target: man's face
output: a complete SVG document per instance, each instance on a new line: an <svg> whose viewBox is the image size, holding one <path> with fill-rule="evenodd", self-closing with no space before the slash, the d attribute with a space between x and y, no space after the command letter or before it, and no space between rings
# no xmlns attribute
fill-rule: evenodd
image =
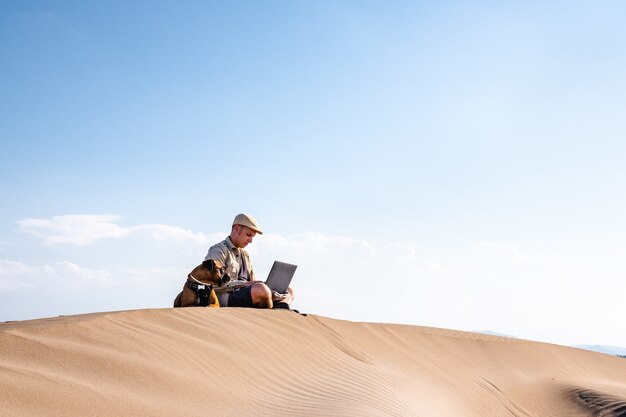
<svg viewBox="0 0 626 417"><path fill-rule="evenodd" d="M239 225L234 225L231 234L231 240L234 246L238 248L245 248L248 244L252 242L253 238L255 237L257 233L251 229L245 226Z"/></svg>

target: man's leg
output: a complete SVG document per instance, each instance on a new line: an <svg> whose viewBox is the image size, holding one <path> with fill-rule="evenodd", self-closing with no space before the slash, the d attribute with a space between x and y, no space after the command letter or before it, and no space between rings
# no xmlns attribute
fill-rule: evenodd
<svg viewBox="0 0 626 417"><path fill-rule="evenodd" d="M228 305L230 307L243 307L266 308L272 308L273 306L271 290L264 283L256 282L251 285L234 291L230 295Z"/></svg>
<svg viewBox="0 0 626 417"><path fill-rule="evenodd" d="M252 284L251 293L252 303L255 308L273 308L272 294L271 290L266 284L259 282Z"/></svg>

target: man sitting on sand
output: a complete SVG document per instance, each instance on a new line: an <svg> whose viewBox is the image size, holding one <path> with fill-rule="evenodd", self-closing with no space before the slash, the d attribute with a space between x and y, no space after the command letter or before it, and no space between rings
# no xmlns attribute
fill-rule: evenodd
<svg viewBox="0 0 626 417"><path fill-rule="evenodd" d="M263 234L255 218L246 214L238 214L233 221L230 235L226 239L210 248L204 260L211 259L222 262L225 266L225 273L236 283L234 287L224 288L216 288L215 290L222 306L231 307L279 308L288 308L294 297L293 291L290 287L286 296L275 293L263 282L256 281L251 261L248 254L244 249L253 239L258 234Z"/></svg>

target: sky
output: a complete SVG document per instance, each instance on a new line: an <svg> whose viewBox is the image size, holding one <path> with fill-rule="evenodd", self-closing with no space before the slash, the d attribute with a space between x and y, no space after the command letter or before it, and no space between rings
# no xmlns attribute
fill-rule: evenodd
<svg viewBox="0 0 626 417"><path fill-rule="evenodd" d="M532 340L568 345L597 344L626 347L626 279L626 28L623 24L626 4L619 1L540 2L300 1L184 1L0 1L0 322L96 312L170 307L190 271L203 260L210 246L228 236L233 217L241 211L255 216L264 231L248 248L258 277L266 277L274 259L297 264L294 307L303 312L354 321L394 323L472 331L488 330Z"/></svg>

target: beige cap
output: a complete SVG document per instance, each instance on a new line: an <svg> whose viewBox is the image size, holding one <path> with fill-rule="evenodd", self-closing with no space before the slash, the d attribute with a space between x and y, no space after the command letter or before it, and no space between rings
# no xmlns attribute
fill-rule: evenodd
<svg viewBox="0 0 626 417"><path fill-rule="evenodd" d="M247 214L243 214L238 214L235 218L233 222L233 226L237 224L242 225L248 227L259 234L264 234L260 229L256 220L253 216Z"/></svg>

